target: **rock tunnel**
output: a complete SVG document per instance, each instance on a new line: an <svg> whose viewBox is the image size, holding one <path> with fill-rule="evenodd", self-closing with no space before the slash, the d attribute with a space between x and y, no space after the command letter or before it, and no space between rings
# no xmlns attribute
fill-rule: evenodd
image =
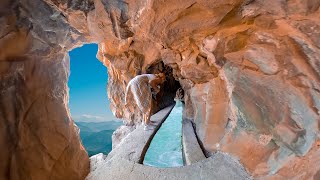
<svg viewBox="0 0 320 180"><path fill-rule="evenodd" d="M140 73L166 72L168 81L159 99L154 101L156 107L155 112L164 108L170 104L177 89L181 86L184 91L185 106L182 117L194 123L196 134L208 157L217 152L227 153L237 158L253 178L270 179L320 179L320 173L320 20L320 0L209 0L161 0L122 0L0 0L0 141L1 147L0 162L0 179L85 179L90 170L88 156L80 142L78 129L74 124L68 109L68 90L69 62L68 51L87 43L96 43L100 46L96 56L108 69L109 76L108 97L111 103L111 109L115 116L126 120L129 125L139 124L142 115L124 106L124 91L129 80ZM121 141L121 130L117 140Z"/></svg>

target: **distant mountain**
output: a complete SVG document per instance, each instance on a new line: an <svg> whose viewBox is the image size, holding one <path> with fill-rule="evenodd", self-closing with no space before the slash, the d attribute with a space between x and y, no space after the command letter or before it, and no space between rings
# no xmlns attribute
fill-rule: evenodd
<svg viewBox="0 0 320 180"><path fill-rule="evenodd" d="M122 121L106 121L104 122L75 122L81 130L81 128L85 128L82 130L98 132L104 130L114 130L119 127L122 123Z"/></svg>
<svg viewBox="0 0 320 180"><path fill-rule="evenodd" d="M78 127L79 127L80 131L80 135L82 142L82 143L87 151L89 156L91 156L102 152L103 153L107 155L112 149L112 140L111 138L113 133L118 127L122 125L122 121L107 121L105 122L75 122Z"/></svg>

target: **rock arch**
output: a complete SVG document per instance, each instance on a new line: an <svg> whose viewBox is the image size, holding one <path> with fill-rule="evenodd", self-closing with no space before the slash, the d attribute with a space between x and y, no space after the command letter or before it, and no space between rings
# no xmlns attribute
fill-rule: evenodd
<svg viewBox="0 0 320 180"><path fill-rule="evenodd" d="M109 68L112 90L117 94L109 94L114 114L120 118L131 114L123 112L122 94L124 90L123 80L130 79L138 70L144 72L148 65L159 59L172 68L176 79L185 91L186 108L183 116L195 122L198 135L209 154L218 149L236 155L254 177L290 178L294 177L309 178L319 174L319 139L320 79L319 54L319 1L292 0L284 2L279 0L263 1L231 0L227 1L213 0L164 1L70 0L3 0L0 4L0 93L0 143L2 147L9 147L1 155L0 177L16 179L30 178L75 179L84 178L88 172L88 158L82 147L67 108L68 94L66 83L69 74L67 51L84 43L94 42L99 44L98 58ZM127 69L126 58L137 59Z"/></svg>

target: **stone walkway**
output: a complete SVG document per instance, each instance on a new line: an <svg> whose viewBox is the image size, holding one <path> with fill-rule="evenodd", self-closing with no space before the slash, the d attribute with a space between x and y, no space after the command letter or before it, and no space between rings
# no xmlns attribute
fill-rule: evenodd
<svg viewBox="0 0 320 180"><path fill-rule="evenodd" d="M199 144L197 139L193 128L192 123L190 120L184 119L183 122L182 138L183 154L185 165L190 165L203 160L206 159L206 158Z"/></svg>
<svg viewBox="0 0 320 180"><path fill-rule="evenodd" d="M155 128L153 130L145 131L143 130L143 126L139 126L121 141L121 142L107 157L102 154L96 155L90 158L91 162L91 171L86 180L181 180L209 180L213 179L217 180L240 179L252 179L239 162L239 161L227 154L219 152L208 158L192 164L187 166L171 168L161 168L145 166L141 164L144 156L154 135L162 123L170 113L174 105L165 108L152 116L151 120L154 124ZM191 137L187 133L184 137ZM187 155L191 160L191 154ZM188 125L189 132L191 132L190 127ZM192 142L194 143L194 138Z"/></svg>

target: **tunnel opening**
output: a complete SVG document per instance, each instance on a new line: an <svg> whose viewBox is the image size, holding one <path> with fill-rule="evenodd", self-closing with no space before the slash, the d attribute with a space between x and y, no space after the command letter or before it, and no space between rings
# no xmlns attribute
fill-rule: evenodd
<svg viewBox="0 0 320 180"><path fill-rule="evenodd" d="M154 62L146 67L146 72L147 74L151 74L164 73L166 77L166 81L162 84L160 88L161 90L154 99L154 108L153 113L154 113L174 103L174 99L176 95L177 90L181 87L180 83L174 77L173 73L173 69L169 66L164 64L164 62L160 59Z"/></svg>
<svg viewBox="0 0 320 180"><path fill-rule="evenodd" d="M142 155L143 160L139 163L149 166L161 168L165 168L180 167L186 165L190 165L194 163L208 158L204 155L203 150L191 121L183 118L183 112L185 107L184 96L184 91L176 77L171 66L165 65L161 59L146 67L146 73L154 73L165 72L167 81L163 85L163 90L156 101L156 107L154 113L155 113L157 109L160 110L175 102L175 104L170 113L154 134L146 145L146 149Z"/></svg>
<svg viewBox="0 0 320 180"><path fill-rule="evenodd" d="M98 50L98 44L86 44L81 47L73 49L69 52L70 60L70 73L68 85L69 89L69 106L72 118L80 131L80 137L83 145L87 152L89 157L99 153L102 153L106 155L112 150L112 134L118 127L122 125L122 122L116 119L110 111L110 103L108 99L106 90L108 79L108 75L107 68L95 57Z"/></svg>

